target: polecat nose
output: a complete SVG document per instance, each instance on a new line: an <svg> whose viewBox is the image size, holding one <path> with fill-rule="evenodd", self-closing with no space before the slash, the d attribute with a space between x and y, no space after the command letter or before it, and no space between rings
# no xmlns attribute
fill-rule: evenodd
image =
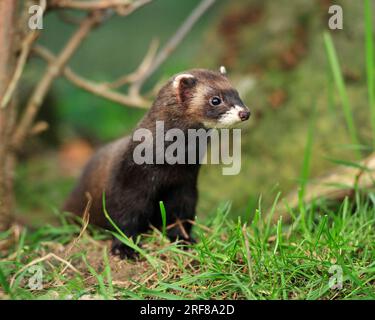
<svg viewBox="0 0 375 320"><path fill-rule="evenodd" d="M239 112L239 116L241 120L241 121L245 121L249 119L250 115L250 112L248 111L241 111Z"/></svg>

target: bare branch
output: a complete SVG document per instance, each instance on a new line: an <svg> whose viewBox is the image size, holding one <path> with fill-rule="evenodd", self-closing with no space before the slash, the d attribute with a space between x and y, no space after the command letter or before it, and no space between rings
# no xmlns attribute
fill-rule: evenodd
<svg viewBox="0 0 375 320"><path fill-rule="evenodd" d="M127 95L108 89L105 85L101 84L95 83L80 76L75 74L71 69L65 68L64 70L64 74L66 78L77 86L90 92L96 95L107 99L125 106L137 107L141 108L145 108L149 107L151 103L140 96L141 95L133 94Z"/></svg>
<svg viewBox="0 0 375 320"><path fill-rule="evenodd" d="M68 24L77 25L75 26L80 25L81 21L82 23L82 18L79 18L75 16L69 15L69 13L67 11L63 10L57 10L57 14L60 19L64 22Z"/></svg>
<svg viewBox="0 0 375 320"><path fill-rule="evenodd" d="M50 64L40 82L39 82L26 106L25 110L21 118L20 122L15 131L12 140L12 146L17 149L20 147L32 125L32 124L41 104L45 97L53 81L59 74L64 66L94 26L100 22L104 14L103 12L95 12L89 15L81 24L80 26L70 39L59 55L54 64Z"/></svg>
<svg viewBox="0 0 375 320"><path fill-rule="evenodd" d="M36 123L35 124L32 128L31 127L30 134L32 136L37 135L49 129L49 124L45 121L40 121Z"/></svg>
<svg viewBox="0 0 375 320"><path fill-rule="evenodd" d="M7 88L1 101L0 108L5 108L8 104L11 99L16 88L23 71L26 62L30 52L31 47L34 42L37 38L40 33L36 31L32 31L27 35L23 41L21 51L16 67L15 71L11 80Z"/></svg>
<svg viewBox="0 0 375 320"><path fill-rule="evenodd" d="M158 54L147 72L145 72L141 78L131 86L130 90L130 94L137 95L145 82L160 66L176 48L179 44L185 37L202 15L214 4L216 0L202 0L200 4L196 7L175 33L169 40L163 48Z"/></svg>
<svg viewBox="0 0 375 320"><path fill-rule="evenodd" d="M126 95L112 90L108 88L106 84L102 84L93 82L80 76L75 73L68 67L64 67L62 70L62 74L70 81L77 86L94 94L125 106L130 106L134 107L145 108L150 105L150 102L144 99L140 96L134 96ZM45 60L50 64L54 64L57 58L47 49L41 46L36 46L33 50L36 54Z"/></svg>
<svg viewBox="0 0 375 320"><path fill-rule="evenodd" d="M140 0L136 1L124 0L94 0L90 1L68 0L52 0L49 4L50 7L61 8L73 9L84 10L89 10L112 9L124 9L124 11L118 13L126 15L130 13L140 7L152 1L150 0Z"/></svg>
<svg viewBox="0 0 375 320"><path fill-rule="evenodd" d="M127 1L111 0L94 1L52 0L48 5L63 8L82 9L95 10L87 18L83 20L75 34L74 34L60 54L56 57L45 48L38 47L35 52L49 62L48 67L44 75L32 95L26 107L25 111L13 136L12 144L15 149L20 147L32 125L32 123L40 106L52 83L59 74L63 73L66 78L77 86L97 95L123 105L143 108L149 105L148 101L141 97L140 90L146 80L165 60L170 55L199 19L216 0L203 0L193 11L159 53L154 57L156 50L156 43L152 44L148 53L139 67L134 73L123 77L111 84L98 84L82 77L73 72L70 68L66 67L67 62L83 40L96 24L103 21L111 10L97 10L112 8L122 5L120 14L129 14L138 8L150 2L152 0L140 0L132 2ZM130 87L127 95L118 92L110 89L119 87L127 83L133 83Z"/></svg>
<svg viewBox="0 0 375 320"><path fill-rule="evenodd" d="M111 83L106 84L107 87L112 88L118 88L126 84L130 83L135 82L142 77L146 73L147 73L155 57L158 47L159 44L157 40L153 40L150 45L148 51L143 60L137 69L137 70L130 74L125 75L123 76Z"/></svg>

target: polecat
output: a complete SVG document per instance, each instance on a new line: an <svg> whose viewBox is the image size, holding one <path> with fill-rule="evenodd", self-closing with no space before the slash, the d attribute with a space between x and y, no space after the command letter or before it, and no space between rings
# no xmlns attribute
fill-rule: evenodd
<svg viewBox="0 0 375 320"><path fill-rule="evenodd" d="M104 190L106 201L106 209L119 228L130 238L148 230L151 225L161 228L162 224L159 202L163 201L167 215L167 225L172 225L178 221L173 228L168 228L167 235L172 242L179 239L191 243L191 224L187 220L194 220L197 200L197 178L200 166L199 162L194 164L136 164L133 155L134 150L140 142L127 136L101 148L88 163L77 185L64 205L64 210L79 215L83 214L87 201L84 193L89 192L92 197L92 205L90 211L90 222L105 228L111 228L103 213L102 196ZM218 72L201 69L194 69L173 76L159 92L152 106L136 128L146 128L154 134L156 130L156 121L164 121L164 131L177 127L186 134L189 129L205 129L229 126L248 119L250 115L248 108L242 102L237 91L230 84L223 69ZM112 252L122 258L134 255L134 251L117 239L113 239ZM153 147L156 153L164 152L165 148L161 149L153 140Z"/></svg>

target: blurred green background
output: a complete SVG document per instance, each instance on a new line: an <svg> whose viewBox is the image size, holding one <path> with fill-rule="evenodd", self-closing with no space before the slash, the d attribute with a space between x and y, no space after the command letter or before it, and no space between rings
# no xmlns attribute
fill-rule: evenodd
<svg viewBox="0 0 375 320"><path fill-rule="evenodd" d="M219 0L198 23L179 47L147 83L146 89L180 71L198 67L216 69L221 65L226 66L233 84L238 88L244 101L252 111L252 118L242 129L242 170L238 176L222 176L220 166L203 166L199 180L200 197L198 215L203 217L213 211L222 201L231 201L233 206L232 215L251 216L261 196L264 207L268 206L280 190L284 194L298 186L309 122L316 104L316 116L311 174L314 178L335 166L330 159L355 159L347 131L341 106L328 64L323 39L323 31L329 31L335 43L362 144L366 146L371 140L367 94L364 51L364 1L343 0L339 1L319 0L235 0L229 1ZM146 111L121 106L104 100L75 87L61 77L54 85L39 117L50 123L50 130L29 141L16 177L17 204L20 214L25 218L39 222L58 209L71 189L84 162L93 149L106 142L129 133ZM135 69L142 59L152 39L157 38L163 45L199 1L156 0L128 17L115 17L93 32L74 56L69 65L78 73L95 81L111 81ZM44 30L39 41L57 54L76 27L65 24L56 14L48 14L45 20ZM328 6L338 4L344 8L344 30L328 30ZM43 71L44 63L35 58L26 71L27 83L32 83ZM32 85L25 85L21 94L26 97Z"/></svg>

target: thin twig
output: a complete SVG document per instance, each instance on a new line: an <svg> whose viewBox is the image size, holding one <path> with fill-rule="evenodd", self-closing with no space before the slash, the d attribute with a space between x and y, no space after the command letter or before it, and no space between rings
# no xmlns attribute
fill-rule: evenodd
<svg viewBox="0 0 375 320"><path fill-rule="evenodd" d="M38 135L43 132L49 129L49 124L45 121L40 121L36 123L35 124L30 130L30 136L33 136Z"/></svg>
<svg viewBox="0 0 375 320"><path fill-rule="evenodd" d="M139 96L131 96L127 95L108 89L107 85L93 82L78 75L68 67L65 66L62 70L62 74L70 81L77 86L96 95L107 99L125 106L137 107L142 108L147 108L151 103ZM50 64L53 64L57 58L47 49L41 46L35 46L32 51L45 60Z"/></svg>
<svg viewBox="0 0 375 320"><path fill-rule="evenodd" d="M149 47L148 51L143 60L137 69L132 73L123 76L116 80L111 83L105 84L108 88L110 88L114 89L130 83L135 82L143 76L149 69L150 68L153 61L158 48L159 43L158 40L154 39L151 43Z"/></svg>
<svg viewBox="0 0 375 320"><path fill-rule="evenodd" d="M59 74L64 66L68 61L76 50L92 29L96 25L100 22L105 12L95 12L89 15L81 24L77 30L70 39L59 55L54 64L50 64L41 80L36 87L27 104L23 114L12 138L12 147L18 149L22 144L28 133L38 111L42 103L54 80Z"/></svg>
<svg viewBox="0 0 375 320"><path fill-rule="evenodd" d="M190 237L188 233L186 231L180 219L176 218L178 219L176 219L177 225L179 228L181 232L185 239L190 239Z"/></svg>
<svg viewBox="0 0 375 320"><path fill-rule="evenodd" d="M198 227L208 232L213 232L211 231L213 230L208 227L198 223L196 221L189 219L186 220L186 221L193 225Z"/></svg>
<svg viewBox="0 0 375 320"><path fill-rule="evenodd" d="M88 192L85 193L87 199L87 203L83 213L82 220L83 224L81 230L79 234L74 240L67 248L65 253L65 257L66 259L69 255L71 251L77 244L80 240L84 234L89 224L90 216L90 211L92 204L92 199L93 201L91 194Z"/></svg>
<svg viewBox="0 0 375 320"><path fill-rule="evenodd" d="M67 0L52 0L49 5L51 7L71 9L86 10L98 10L115 8L122 7L129 8L129 10L137 9L139 7L145 4L150 2L152 0L140 0L136 1L124 0L95 0L89 1Z"/></svg>
<svg viewBox="0 0 375 320"><path fill-rule="evenodd" d="M98 84L79 76L74 73L69 69L65 69L63 73L66 77L66 78L77 86L90 92L94 94L125 106L129 106L143 108L147 108L151 103L144 99L140 96L135 94L131 95L125 95L115 91L107 89L104 84Z"/></svg>
<svg viewBox="0 0 375 320"><path fill-rule="evenodd" d="M176 48L179 44L185 37L202 15L214 4L216 0L202 0L200 3L192 12L188 17L177 30L160 52L158 54L154 60L153 63L148 70L140 79L131 86L129 93L134 95L138 95L144 83L160 66L170 55Z"/></svg>
<svg viewBox="0 0 375 320"><path fill-rule="evenodd" d="M58 10L57 13L58 17L64 22L68 24L75 25L80 25L82 21L82 18L79 18L75 16L69 14L67 11L63 10Z"/></svg>
<svg viewBox="0 0 375 320"><path fill-rule="evenodd" d="M31 31L25 38L22 43L21 51L16 67L15 71L11 80L7 88L1 101L0 108L5 108L8 104L14 93L16 89L23 71L26 62L32 45L37 38L40 32L35 31Z"/></svg>
<svg viewBox="0 0 375 320"><path fill-rule="evenodd" d="M16 273L12 278L10 282L10 287L12 288L17 277L20 274L24 271L26 270L33 265L42 262L51 258L53 258L65 264L71 269L77 273L81 275L82 273L78 270L68 261L67 261L53 253L48 253L48 254L40 258L38 258L32 261L23 267L18 271Z"/></svg>
<svg viewBox="0 0 375 320"><path fill-rule="evenodd" d="M90 211L92 204L92 199L93 201L91 194L88 192L86 192L87 204L85 208L83 213L82 222L83 222L81 230L79 234L67 248L64 256L66 260L69 256L72 250L77 244L80 240L86 231L87 228L89 224L90 216ZM68 266L66 265L60 273L60 274L64 274Z"/></svg>

